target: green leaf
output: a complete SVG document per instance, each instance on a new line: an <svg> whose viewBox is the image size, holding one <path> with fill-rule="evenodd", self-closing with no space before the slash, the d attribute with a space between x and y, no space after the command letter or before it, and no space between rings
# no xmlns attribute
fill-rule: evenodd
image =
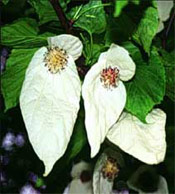
<svg viewBox="0 0 175 194"><path fill-rule="evenodd" d="M35 9L37 14L38 14L40 22L39 24L42 25L49 22L53 21L57 21L58 23L58 18L55 11L52 6L50 2L48 1L50 0L28 0L28 1ZM71 1L69 0L59 0L60 4L64 11L66 11L67 7L67 4Z"/></svg>
<svg viewBox="0 0 175 194"><path fill-rule="evenodd" d="M125 84L127 92L127 97L126 110L139 118L141 121L146 122L145 119L147 114L151 111L154 106L161 103L165 94L165 70L161 60L157 51L155 48L153 48L148 65L145 65L145 63L141 64L137 64L135 77L129 82ZM135 59L133 56L133 60L136 61Z"/></svg>
<svg viewBox="0 0 175 194"><path fill-rule="evenodd" d="M132 3L136 5L139 5L140 4L140 0L131 0Z"/></svg>
<svg viewBox="0 0 175 194"><path fill-rule="evenodd" d="M129 41L126 42L125 41L122 45L129 53L134 60L137 65L142 64L144 64L144 62L146 66L146 63L145 63L143 59L140 51L138 47L137 47L132 43Z"/></svg>
<svg viewBox="0 0 175 194"><path fill-rule="evenodd" d="M39 188L44 185L44 182L42 178L37 178L37 180L35 184L35 187L38 188Z"/></svg>
<svg viewBox="0 0 175 194"><path fill-rule="evenodd" d="M2 0L3 4L6 5L9 1L10 0Z"/></svg>
<svg viewBox="0 0 175 194"><path fill-rule="evenodd" d="M115 4L114 17L118 17L121 13L124 7L125 7L130 3L134 3L132 4L139 5L140 4L140 0L115 0Z"/></svg>
<svg viewBox="0 0 175 194"><path fill-rule="evenodd" d="M9 46L15 48L32 48L39 47L45 45L47 45L47 37L49 36L53 36L53 34L51 33L46 33L39 35L38 34L39 30L37 26L37 24L35 20L30 18L25 18L17 20L13 23L8 25L5 25L2 29L1 33L2 37L2 45Z"/></svg>
<svg viewBox="0 0 175 194"><path fill-rule="evenodd" d="M55 11L49 1L50 0L29 0L29 2L35 9L37 14L38 14L40 22L39 24L41 25L51 21L58 21L58 18Z"/></svg>
<svg viewBox="0 0 175 194"><path fill-rule="evenodd" d="M162 60L165 67L166 75L166 94L171 100L175 102L175 87L174 89L175 85L175 63L174 52L170 53L166 52L165 50L161 49L160 51L162 56Z"/></svg>
<svg viewBox="0 0 175 194"><path fill-rule="evenodd" d="M115 6L114 17L117 17L121 14L122 10L129 2L128 0L120 1L122 0L116 0L115 2Z"/></svg>
<svg viewBox="0 0 175 194"><path fill-rule="evenodd" d="M107 20L107 25L105 37L105 41L107 46L109 46L113 43L117 43L129 40L131 38L132 34L133 33L135 29L135 25L129 17L124 13L122 13L119 18L118 16L117 18L109 17ZM127 25L127 30L122 30L126 28Z"/></svg>
<svg viewBox="0 0 175 194"><path fill-rule="evenodd" d="M84 54L86 59L85 60L85 64L89 66L90 66L94 65L97 61L101 53L102 52L103 52L105 47L103 46L105 45L99 44L95 44L89 45L91 44L86 44L84 48L85 52L85 54Z"/></svg>
<svg viewBox="0 0 175 194"><path fill-rule="evenodd" d="M32 57L38 48L34 48L32 49L13 49L9 59L7 61L6 71L2 74L2 92L5 102L5 111L6 111L11 108L16 106L18 104L19 98L20 93L23 81L25 76L25 72L28 65Z"/></svg>
<svg viewBox="0 0 175 194"><path fill-rule="evenodd" d="M101 0L95 1L91 0L87 5L86 3L83 7L82 5L78 7L74 8L68 13L68 17L74 21L74 27L78 27L82 29L87 31L89 34L93 34L94 33L99 34L103 32L105 30L106 26L106 21L104 9Z"/></svg>
<svg viewBox="0 0 175 194"><path fill-rule="evenodd" d="M150 54L150 49L152 42L153 39L157 32L158 27L159 23L158 18L158 13L157 9L153 7L149 7L145 12L143 17L140 22L137 29L136 30L133 36L133 40L140 45L143 46L144 50L149 54Z"/></svg>

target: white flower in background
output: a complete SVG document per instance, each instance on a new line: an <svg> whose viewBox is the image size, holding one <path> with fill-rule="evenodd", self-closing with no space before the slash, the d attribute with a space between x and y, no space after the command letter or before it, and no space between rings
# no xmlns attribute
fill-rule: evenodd
<svg viewBox="0 0 175 194"><path fill-rule="evenodd" d="M64 154L71 136L79 108L81 85L80 81L74 61L82 54L82 43L78 38L71 35L60 35L58 36L48 38L49 46L40 48L34 55L27 69L20 96L20 106L25 124L28 132L29 138L36 153L40 159L44 162L45 168L45 172L44 176L47 176L52 169L56 161Z"/></svg>
<svg viewBox="0 0 175 194"><path fill-rule="evenodd" d="M93 194L92 181L91 177L92 169L91 165L83 161L82 161L75 165L74 165L71 172L72 180L68 186L65 189L63 193L64 194Z"/></svg>
<svg viewBox="0 0 175 194"><path fill-rule="evenodd" d="M136 191L140 194L169 194L168 187L166 179L162 176L157 174L155 170L150 166L142 165L134 172L127 182L128 187L133 190ZM145 178L146 180L146 181L144 180Z"/></svg>
<svg viewBox="0 0 175 194"><path fill-rule="evenodd" d="M108 51L101 54L97 63L90 69L85 78L82 88L82 95L84 100L85 110L85 122L88 138L91 148L91 157L94 157L98 152L100 148L100 144L104 141L106 135L111 126L116 122L120 115L125 105L126 101L126 92L125 87L122 81L128 81L134 76L135 72L135 64L129 55L128 51L118 45L112 44Z"/></svg>
<svg viewBox="0 0 175 194"><path fill-rule="evenodd" d="M119 167L115 158L113 158L106 153L102 153L100 157L99 157L97 162L96 163L94 170L93 177L93 190L94 194L99 194L103 193L107 194L111 194L113 193L112 191L114 180L118 175L119 171ZM114 157L116 157L119 155L115 155L115 151L114 153L113 151Z"/></svg>
<svg viewBox="0 0 175 194"><path fill-rule="evenodd" d="M151 112L147 115L146 120L147 123L143 123L136 117L128 113L124 112L122 114L117 123L112 127L107 135L107 138L113 143L118 146L125 152L140 160L145 163L150 164L157 164L163 161L165 156L166 148L165 131L166 115L162 110L158 109L153 109L152 112Z"/></svg>
<svg viewBox="0 0 175 194"><path fill-rule="evenodd" d="M137 188L128 183L128 184L131 189L136 191L140 194L169 194L168 187L166 179L162 176L159 176L159 178L158 189L156 191L152 192L145 192L140 189Z"/></svg>
<svg viewBox="0 0 175 194"><path fill-rule="evenodd" d="M161 32L164 28L164 23L162 22L166 22L164 21L168 20L169 16L170 16L171 10L172 9L174 4L173 1L169 0L157 0L158 15L159 17L159 25L157 33Z"/></svg>

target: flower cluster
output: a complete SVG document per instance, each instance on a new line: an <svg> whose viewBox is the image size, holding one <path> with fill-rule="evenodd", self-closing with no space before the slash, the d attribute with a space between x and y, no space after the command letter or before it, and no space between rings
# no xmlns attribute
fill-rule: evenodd
<svg viewBox="0 0 175 194"><path fill-rule="evenodd" d="M25 142L25 138L23 134L21 133L20 133L15 136L14 133L10 132L8 132L5 136L2 141L2 148L3 148L7 151L8 151L12 150L14 145L18 146L16 147L21 147L23 146Z"/></svg>
<svg viewBox="0 0 175 194"><path fill-rule="evenodd" d="M124 83L122 83L135 78L136 65L130 56L127 50L120 46L115 44L111 44L110 48L99 56L97 63L93 65L86 75L82 87L74 60L81 56L83 47L81 42L77 37L70 35L59 35L59 36L48 38L49 47L42 47L35 53L27 69L20 96L20 106L25 124L28 132L29 138L38 157L44 162L45 168L45 177L49 174L57 160L62 157L65 152L72 133L79 109L79 105L81 94L81 89L85 108L85 123L88 139L91 149L91 157L93 157L99 152L100 146L106 137L113 143L120 147L124 151L144 162L150 164L156 164L164 160L166 147L165 136L165 127L166 115L161 109L154 109L147 115L146 120L147 123L143 123L133 115L124 111L127 95ZM112 169L115 168L115 174L110 176L113 177L118 173L116 165ZM103 173L111 169L106 166Z"/></svg>

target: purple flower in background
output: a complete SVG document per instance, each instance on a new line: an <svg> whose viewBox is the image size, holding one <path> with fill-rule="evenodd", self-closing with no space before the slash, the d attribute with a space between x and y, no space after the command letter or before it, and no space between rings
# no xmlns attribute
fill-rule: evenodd
<svg viewBox="0 0 175 194"><path fill-rule="evenodd" d="M117 190L113 190L112 194L129 194L129 191L127 190L120 190L122 191Z"/></svg>
<svg viewBox="0 0 175 194"><path fill-rule="evenodd" d="M43 190L45 190L47 186L46 185L42 185L41 188Z"/></svg>
<svg viewBox="0 0 175 194"><path fill-rule="evenodd" d="M0 172L0 182L3 183L1 182L6 182L7 178L5 172L1 171Z"/></svg>
<svg viewBox="0 0 175 194"><path fill-rule="evenodd" d="M7 151L13 150L12 149L12 147L15 142L15 135L13 133L9 132L8 132L3 139L2 143L2 147Z"/></svg>
<svg viewBox="0 0 175 194"><path fill-rule="evenodd" d="M29 184L27 184L23 186L20 191L20 194L40 194L40 192L33 188L33 186Z"/></svg>
<svg viewBox="0 0 175 194"><path fill-rule="evenodd" d="M129 190L126 182L125 182L121 180L116 183L116 187L115 191L114 189L112 193L115 194L129 194Z"/></svg>
<svg viewBox="0 0 175 194"><path fill-rule="evenodd" d="M25 141L24 135L23 134L19 134L16 136L15 143L18 147L22 147L24 145Z"/></svg>
<svg viewBox="0 0 175 194"><path fill-rule="evenodd" d="M29 174L29 179L31 182L36 183L36 182L38 178L38 176L32 172Z"/></svg>
<svg viewBox="0 0 175 194"><path fill-rule="evenodd" d="M5 186L7 186L8 182L7 176L5 172L4 171L0 171L0 185Z"/></svg>
<svg viewBox="0 0 175 194"><path fill-rule="evenodd" d="M0 66L1 74L4 70L6 65L6 60L8 56L8 50L4 48L3 48L1 52L1 57Z"/></svg>
<svg viewBox="0 0 175 194"><path fill-rule="evenodd" d="M7 155L1 155L0 159L1 157L1 162L3 165L7 165L9 162L9 156Z"/></svg>

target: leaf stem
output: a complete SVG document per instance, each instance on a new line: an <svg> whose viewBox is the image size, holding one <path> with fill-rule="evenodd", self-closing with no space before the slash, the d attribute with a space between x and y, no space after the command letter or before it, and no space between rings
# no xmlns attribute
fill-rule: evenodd
<svg viewBox="0 0 175 194"><path fill-rule="evenodd" d="M166 43L170 29L172 25L175 15L175 12L173 12L170 18L170 21L169 21L167 29L165 30L164 37L162 43L163 48L165 49L166 47Z"/></svg>
<svg viewBox="0 0 175 194"><path fill-rule="evenodd" d="M95 5L86 9L79 14L79 16L77 13L75 20L76 18L76 21L84 14L89 11L93 9L107 6L111 6L113 4L109 3L105 3L107 4L97 5ZM80 9L79 13L81 11Z"/></svg>
<svg viewBox="0 0 175 194"><path fill-rule="evenodd" d="M172 24L175 16L175 12L173 12L170 19L167 29L165 34L166 36L167 37Z"/></svg>
<svg viewBox="0 0 175 194"><path fill-rule="evenodd" d="M63 28L65 29L66 33L71 34L72 34L72 28L70 24L69 23L69 22L66 17L63 10L62 9L62 8L58 0L50 0L50 2L54 9L58 17Z"/></svg>

